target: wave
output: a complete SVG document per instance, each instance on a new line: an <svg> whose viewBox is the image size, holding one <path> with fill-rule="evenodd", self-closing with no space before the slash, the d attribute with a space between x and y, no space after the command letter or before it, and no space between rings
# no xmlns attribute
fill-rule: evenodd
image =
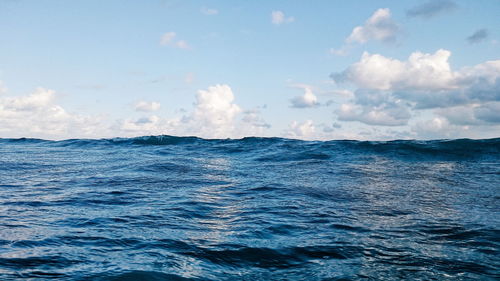
<svg viewBox="0 0 500 281"><path fill-rule="evenodd" d="M382 141L335 140L325 141L309 141L272 137L247 137L239 139L205 139L193 136L182 136L161 135L157 136L145 136L130 138L93 139L73 139L54 141L32 138L0 139L0 143L21 144L26 145L37 144L65 147L112 146L197 146L197 148L206 148L228 153L249 152L265 152L259 156L258 160L265 161L271 160L276 161L313 159L322 160L330 159L334 155L340 153L356 153L389 155L406 158L406 156L417 157L434 157L438 156L461 157L474 157L498 154L500 150L500 138L484 139L455 139L433 140L404 140ZM283 151L290 152L284 155Z"/></svg>

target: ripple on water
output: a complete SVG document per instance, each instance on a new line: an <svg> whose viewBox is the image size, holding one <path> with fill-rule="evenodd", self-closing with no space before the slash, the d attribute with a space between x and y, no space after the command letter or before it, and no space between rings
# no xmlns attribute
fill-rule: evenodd
<svg viewBox="0 0 500 281"><path fill-rule="evenodd" d="M343 141L311 142L274 138L246 138L239 140L206 140L194 137L149 136L129 139L47 141L32 139L0 139L0 276L1 280L316 280L498 280L500 264L500 201L500 139L372 142Z"/></svg>

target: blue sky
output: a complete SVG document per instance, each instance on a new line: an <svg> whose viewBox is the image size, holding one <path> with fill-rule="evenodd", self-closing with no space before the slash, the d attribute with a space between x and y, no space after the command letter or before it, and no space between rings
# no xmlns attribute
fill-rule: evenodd
<svg viewBox="0 0 500 281"><path fill-rule="evenodd" d="M253 136L274 136L304 139L358 139L381 140L391 139L476 138L499 137L500 130L500 1L493 1L248 1L112 1L0 0L0 137L90 138L168 134L219 138Z"/></svg>

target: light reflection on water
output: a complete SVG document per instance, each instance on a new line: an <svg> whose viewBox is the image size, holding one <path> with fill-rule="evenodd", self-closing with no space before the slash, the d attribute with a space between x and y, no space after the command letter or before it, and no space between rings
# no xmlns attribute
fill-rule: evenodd
<svg viewBox="0 0 500 281"><path fill-rule="evenodd" d="M393 280L463 280L476 279L493 280L498 273L499 175L498 141L482 142L475 154L454 153L462 141L436 143L417 142L409 146L401 143L307 142L277 139L257 139L209 141L185 138L173 139L167 136L160 139L44 142L0 140L0 278L44 280L54 276L64 280L117 280L185 278L217 280L327 280L335 278ZM418 145L415 151L407 150Z"/></svg>

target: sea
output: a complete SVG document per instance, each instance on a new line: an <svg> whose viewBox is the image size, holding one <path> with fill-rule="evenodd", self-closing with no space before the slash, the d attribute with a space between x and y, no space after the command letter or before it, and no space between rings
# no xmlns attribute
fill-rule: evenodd
<svg viewBox="0 0 500 281"><path fill-rule="evenodd" d="M500 280L500 138L479 140L464 139L423 141L409 140L387 141L304 141L280 138L204 139L194 137L146 136L134 138L49 140L33 139L0 139L0 280L296 280Z"/></svg>

